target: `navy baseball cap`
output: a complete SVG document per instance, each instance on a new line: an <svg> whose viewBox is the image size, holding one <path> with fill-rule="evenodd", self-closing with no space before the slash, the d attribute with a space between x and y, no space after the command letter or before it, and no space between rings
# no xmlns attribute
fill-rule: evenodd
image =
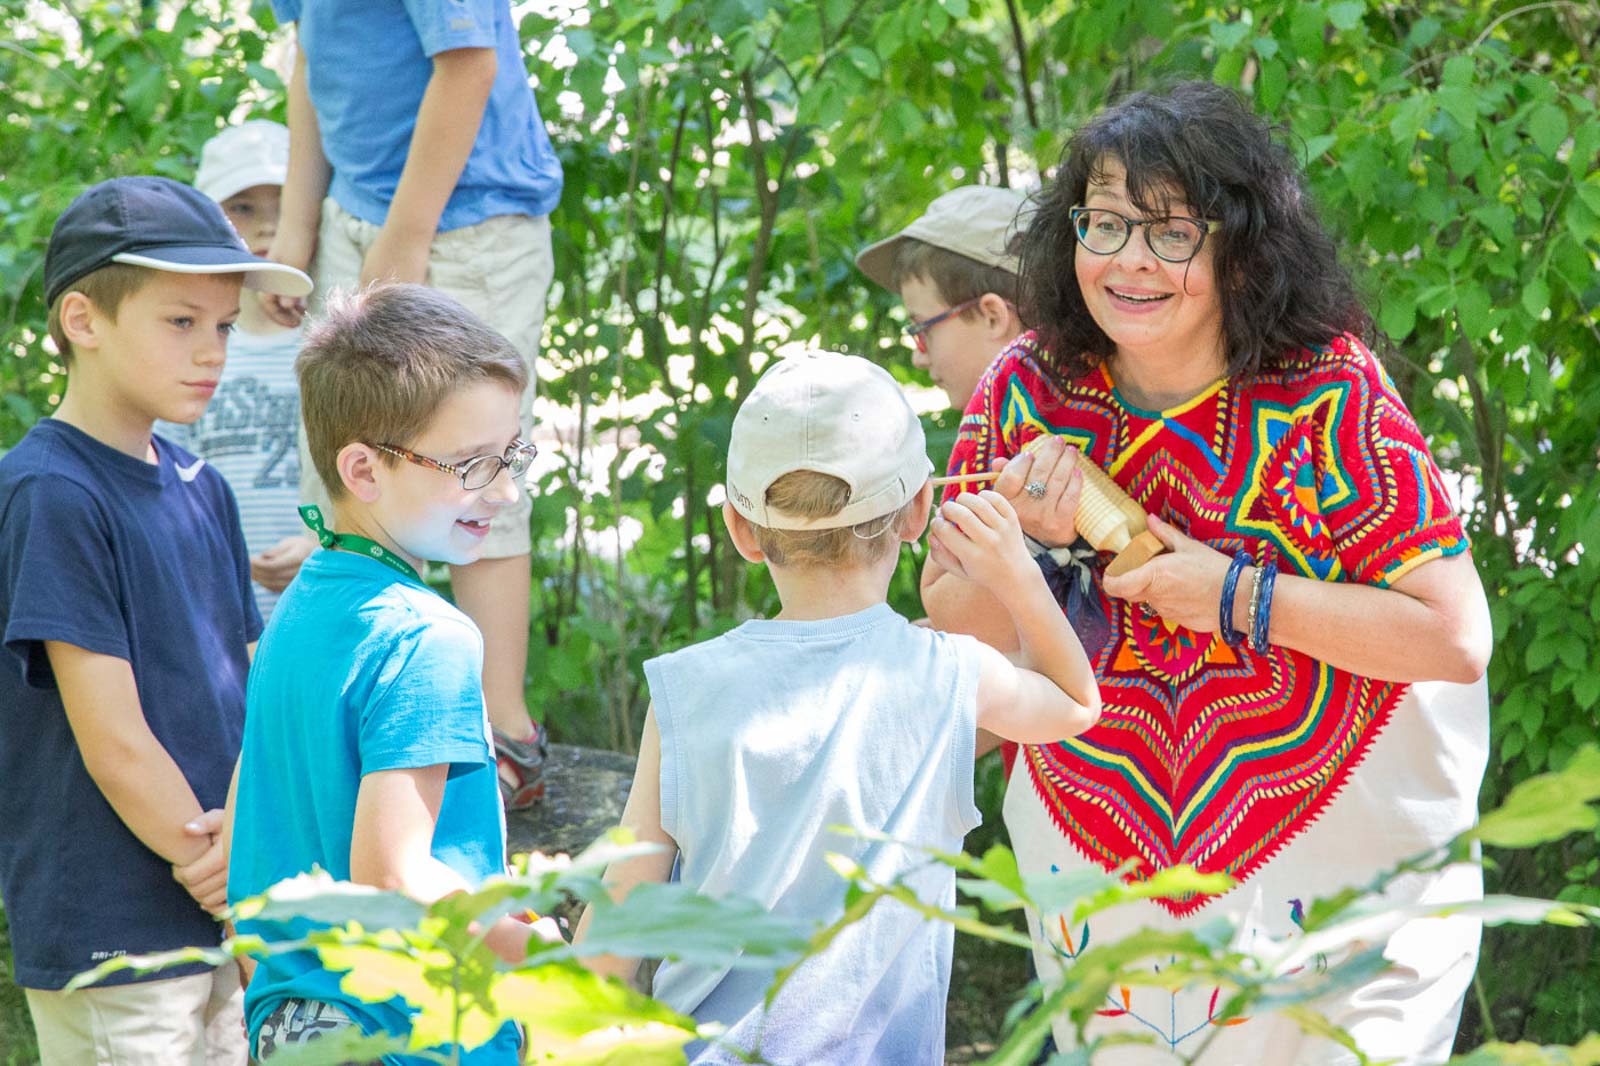
<svg viewBox="0 0 1600 1066"><path fill-rule="evenodd" d="M72 283L114 262L185 274L243 273L243 286L279 295L302 297L311 293L312 281L303 271L252 255L218 204L192 187L163 177L137 176L112 179L92 186L77 197L60 216L53 229L46 254L44 276L47 305L51 305Z"/></svg>

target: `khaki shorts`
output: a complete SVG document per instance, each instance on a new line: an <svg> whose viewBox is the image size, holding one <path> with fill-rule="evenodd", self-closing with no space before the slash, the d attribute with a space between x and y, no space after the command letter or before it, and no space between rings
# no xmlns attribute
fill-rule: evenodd
<svg viewBox="0 0 1600 1066"><path fill-rule="evenodd" d="M238 966L231 961L209 973L72 992L25 990L37 1036L42 1066L244 1066L246 1055L242 990Z"/></svg>
<svg viewBox="0 0 1600 1066"><path fill-rule="evenodd" d="M506 215L493 217L474 225L438 233L431 245L427 283L453 297L508 339L524 359L530 382L522 397L522 426L525 437L531 431L533 402L536 385L535 364L542 333L546 299L554 275L550 224L547 216ZM317 282L311 312L316 315L330 293L358 285L363 259L380 232L380 226L355 218L330 198L323 202L317 254L310 271ZM529 522L531 505L526 491L520 491L517 500L496 515L484 543L483 558L507 558L531 553ZM328 496L306 450L301 433L301 501L328 506Z"/></svg>

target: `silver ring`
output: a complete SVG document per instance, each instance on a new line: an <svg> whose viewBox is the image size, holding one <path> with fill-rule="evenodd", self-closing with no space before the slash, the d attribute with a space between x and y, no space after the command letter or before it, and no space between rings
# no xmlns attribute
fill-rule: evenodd
<svg viewBox="0 0 1600 1066"><path fill-rule="evenodd" d="M1029 497L1035 500L1039 500L1044 498L1047 492L1047 486L1045 482L1036 480L1025 483L1024 490Z"/></svg>

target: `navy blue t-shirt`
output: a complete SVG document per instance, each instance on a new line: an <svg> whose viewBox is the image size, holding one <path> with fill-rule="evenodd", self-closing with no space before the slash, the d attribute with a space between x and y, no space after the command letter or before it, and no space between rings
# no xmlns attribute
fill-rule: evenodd
<svg viewBox="0 0 1600 1066"><path fill-rule="evenodd" d="M203 809L222 807L240 745L249 644L261 633L235 501L222 477L183 449L156 437L157 465L128 456L57 420L45 419L0 460L0 840L0 891L10 926L17 984L50 991L110 956L218 943L219 926L172 877L170 865L140 842L117 816L89 776L67 720L43 642L50 639L130 661L145 721L186 777ZM107 984L164 978L204 970L191 966L139 977L120 975Z"/></svg>

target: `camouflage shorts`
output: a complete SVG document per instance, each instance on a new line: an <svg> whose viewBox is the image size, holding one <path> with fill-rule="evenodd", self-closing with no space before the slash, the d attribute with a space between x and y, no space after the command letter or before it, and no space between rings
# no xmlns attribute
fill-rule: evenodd
<svg viewBox="0 0 1600 1066"><path fill-rule="evenodd" d="M272 1055L285 1048L299 1046L310 1043L325 1035L356 1027L356 1023L337 1005L320 1001L289 998L278 1003L263 1022L256 1039L253 1060L268 1064Z"/></svg>

